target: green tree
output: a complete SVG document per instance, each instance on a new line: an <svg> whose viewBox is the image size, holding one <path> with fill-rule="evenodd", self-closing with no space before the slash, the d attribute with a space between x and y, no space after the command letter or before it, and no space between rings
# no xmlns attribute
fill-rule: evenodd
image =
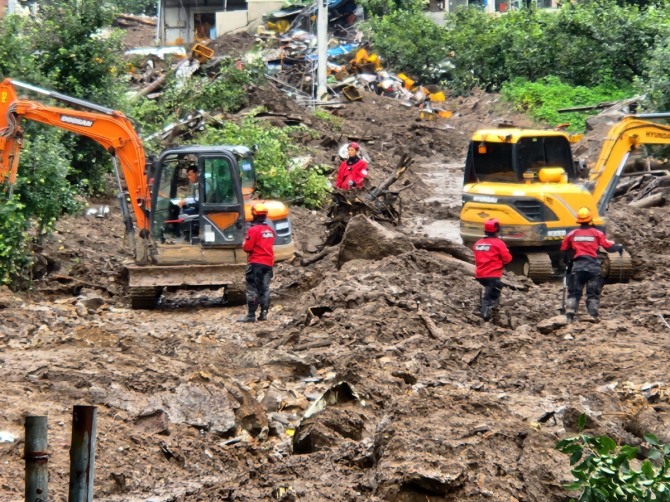
<svg viewBox="0 0 670 502"><path fill-rule="evenodd" d="M404 11L397 11L388 15L371 19L367 30L376 50L381 54L387 66L410 74L417 78L423 79L432 73L431 67L448 57L450 49L447 43L446 32L420 12L409 13Z"/></svg>
<svg viewBox="0 0 670 502"><path fill-rule="evenodd" d="M27 269L29 262L28 235L27 237L28 221L23 213L24 208L16 196L9 196L0 206L0 284L11 284L28 277Z"/></svg>
<svg viewBox="0 0 670 502"><path fill-rule="evenodd" d="M32 83L41 83L43 79L38 70L36 62L37 55L32 49L32 40L27 30L27 26L31 21L27 18L15 15L8 15L0 19L0 79L8 78L19 78Z"/></svg>
<svg viewBox="0 0 670 502"><path fill-rule="evenodd" d="M122 72L124 65L121 59L121 39L119 33L109 29L114 11L103 3L92 0L63 0L40 6L40 16L35 20L30 33L33 49L38 54L37 67L52 89L68 95L113 108L119 108L125 88ZM71 179L77 182L81 179L86 179L92 191L102 191L105 187L104 176L110 169L111 164L109 155L88 139L75 136L66 137L62 141L73 154Z"/></svg>
<svg viewBox="0 0 670 502"><path fill-rule="evenodd" d="M640 91L646 95L646 100L649 108L659 111L670 111L670 75L667 62L670 61L670 34L663 37L659 37L659 41L655 47L651 52L645 62L645 70L642 76L636 80L636 86Z"/></svg>
<svg viewBox="0 0 670 502"><path fill-rule="evenodd" d="M156 15L156 0L116 0L110 4L117 12L121 13L154 16Z"/></svg>
<svg viewBox="0 0 670 502"><path fill-rule="evenodd" d="M51 230L59 217L64 213L73 213L82 206L78 201L76 188L68 182L67 177L70 170L71 155L59 140L63 134L60 130L47 129L35 134L28 135L23 139L25 143L21 157L21 168L15 191L24 208L24 214L36 222L36 237L40 239Z"/></svg>

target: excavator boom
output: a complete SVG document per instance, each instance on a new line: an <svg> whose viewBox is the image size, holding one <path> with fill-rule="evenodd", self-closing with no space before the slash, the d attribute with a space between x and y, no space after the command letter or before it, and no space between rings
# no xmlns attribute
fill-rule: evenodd
<svg viewBox="0 0 670 502"><path fill-rule="evenodd" d="M22 118L60 128L88 138L99 144L120 161L139 229L149 229L148 210L150 195L145 172L146 157L142 142L130 121L123 113L88 102L43 89L16 80L6 79L0 85L0 182L8 180L11 186L16 178L22 140L22 130L20 124ZM74 109L49 106L36 101L19 99L16 93L17 86L67 103L87 108L92 111L82 111Z"/></svg>
<svg viewBox="0 0 670 502"><path fill-rule="evenodd" d="M599 215L604 214L613 195L624 167L631 152L641 145L661 145L670 144L670 126L653 122L649 119L670 119L670 113L657 113L626 116L611 128L604 142L598 158L589 175L589 182L592 188L593 197L596 202Z"/></svg>

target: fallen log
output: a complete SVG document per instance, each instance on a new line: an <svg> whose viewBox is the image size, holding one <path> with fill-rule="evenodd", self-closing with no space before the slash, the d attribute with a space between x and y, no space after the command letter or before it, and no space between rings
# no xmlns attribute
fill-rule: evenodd
<svg viewBox="0 0 670 502"><path fill-rule="evenodd" d="M339 250L339 246L328 246L315 255L311 257L301 260L301 266L305 266L310 265L330 255Z"/></svg>
<svg viewBox="0 0 670 502"><path fill-rule="evenodd" d="M474 256L472 250L463 245L453 242L446 239L434 238L415 237L410 240L417 249L422 249L430 251L437 251L442 253L446 253L465 262L474 263Z"/></svg>
<svg viewBox="0 0 670 502"><path fill-rule="evenodd" d="M437 258L453 265L460 269L467 274L471 275L474 280L475 265L471 264L449 255L440 252L432 251L430 253ZM528 290L528 285L511 279L504 276L501 279L504 285L511 288L521 291L525 291Z"/></svg>
<svg viewBox="0 0 670 502"><path fill-rule="evenodd" d="M144 96L149 94L158 89L163 87L167 78L167 75L163 75L157 79L149 85L138 92L136 96Z"/></svg>
<svg viewBox="0 0 670 502"><path fill-rule="evenodd" d="M651 207L662 206L665 202L665 198L666 194L662 193L657 193L638 200L633 201L628 204L629 206L639 208L647 208Z"/></svg>
<svg viewBox="0 0 670 502"><path fill-rule="evenodd" d="M156 26L157 22L156 18L151 18L126 14L117 15L117 20L122 20L134 22L150 26Z"/></svg>

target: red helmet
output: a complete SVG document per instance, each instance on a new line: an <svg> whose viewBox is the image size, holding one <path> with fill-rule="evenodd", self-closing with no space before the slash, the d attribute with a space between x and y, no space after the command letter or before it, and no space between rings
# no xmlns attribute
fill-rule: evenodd
<svg viewBox="0 0 670 502"><path fill-rule="evenodd" d="M500 225L499 220L495 219L496 218L491 218L486 221L484 227L484 231L487 233L496 233L500 230Z"/></svg>
<svg viewBox="0 0 670 502"><path fill-rule="evenodd" d="M349 148L353 148L358 151L359 150L360 150L359 144L356 142L351 142L348 146Z"/></svg>
<svg viewBox="0 0 670 502"><path fill-rule="evenodd" d="M257 203L252 206L252 210L251 211L253 216L267 216L268 214L268 209L266 205L262 203Z"/></svg>

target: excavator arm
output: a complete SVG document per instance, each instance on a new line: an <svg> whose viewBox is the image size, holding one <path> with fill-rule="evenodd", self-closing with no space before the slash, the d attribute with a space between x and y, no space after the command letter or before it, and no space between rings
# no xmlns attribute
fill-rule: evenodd
<svg viewBox="0 0 670 502"><path fill-rule="evenodd" d="M150 193L145 172L146 158L142 142L129 119L121 112L10 79L5 79L0 85L0 182L8 181L11 187L15 181L18 170L23 131L20 124L22 118L60 128L91 139L103 147L119 161L128 190L138 227L145 230L149 229L148 211L150 203ZM16 90L17 86L71 104L86 108L93 111L83 111L46 105L36 101L19 99Z"/></svg>
<svg viewBox="0 0 670 502"><path fill-rule="evenodd" d="M655 114L644 114L627 116L611 128L603 145L599 156L589 176L589 181L599 214L604 214L613 195L622 172L630 153L641 145L651 144L664 145L670 144L670 126L649 121L648 119L670 119L670 113L659 113Z"/></svg>

